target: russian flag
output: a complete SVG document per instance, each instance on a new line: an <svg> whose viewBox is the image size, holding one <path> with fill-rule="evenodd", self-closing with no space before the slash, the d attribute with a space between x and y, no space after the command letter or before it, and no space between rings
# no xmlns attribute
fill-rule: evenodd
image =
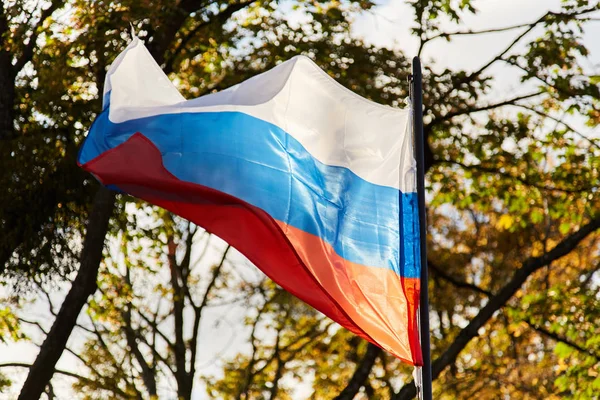
<svg viewBox="0 0 600 400"><path fill-rule="evenodd" d="M103 183L162 207L207 229L234 246L276 283L354 333L379 346L409 364L422 365L417 322L420 279L420 255L415 163L409 111L372 103L341 86L306 57L294 57L271 70L221 92L186 101L136 37L112 65L106 76L103 110L93 124L79 154L78 163Z"/></svg>

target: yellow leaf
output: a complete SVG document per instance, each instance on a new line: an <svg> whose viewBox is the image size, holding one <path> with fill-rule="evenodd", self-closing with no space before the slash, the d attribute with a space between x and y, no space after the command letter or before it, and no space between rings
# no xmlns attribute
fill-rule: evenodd
<svg viewBox="0 0 600 400"><path fill-rule="evenodd" d="M499 228L507 230L508 229L512 226L514 221L512 217L509 215L506 214L501 216L498 222L498 226Z"/></svg>

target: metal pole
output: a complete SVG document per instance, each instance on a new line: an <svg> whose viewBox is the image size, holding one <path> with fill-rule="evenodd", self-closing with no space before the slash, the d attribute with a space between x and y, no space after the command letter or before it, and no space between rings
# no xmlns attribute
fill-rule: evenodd
<svg viewBox="0 0 600 400"><path fill-rule="evenodd" d="M412 73L411 92L413 112L413 123L417 169L417 188L419 215L421 266L421 281L420 304L419 310L420 316L420 327L421 345L423 361L422 372L422 400L432 400L432 381L431 362L429 316L428 281L427 254L426 249L426 226L425 199L424 172L425 172L424 157L423 109L422 104L422 82L421 63L419 57L414 57L412 63Z"/></svg>

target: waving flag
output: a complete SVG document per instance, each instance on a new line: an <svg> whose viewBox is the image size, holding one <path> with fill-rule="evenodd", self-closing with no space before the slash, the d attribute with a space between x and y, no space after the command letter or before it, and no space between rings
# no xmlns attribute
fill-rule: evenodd
<svg viewBox="0 0 600 400"><path fill-rule="evenodd" d="M306 57L295 57L262 74L224 91L186 101L153 59L141 41L136 37L111 66L106 78L103 110L92 126L78 157L79 164L104 184L156 204L207 229L230 243L280 286L350 330L411 364L422 365L416 318L420 288L419 229L412 136L409 127L410 111L379 105L358 96L336 82Z"/></svg>

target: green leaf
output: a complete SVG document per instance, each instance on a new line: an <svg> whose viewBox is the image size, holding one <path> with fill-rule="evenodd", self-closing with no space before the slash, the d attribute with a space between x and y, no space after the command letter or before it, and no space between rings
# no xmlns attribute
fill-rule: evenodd
<svg viewBox="0 0 600 400"><path fill-rule="evenodd" d="M566 358L571 355L574 351L575 350L571 347L561 342L558 342L554 349L554 353L561 358Z"/></svg>
<svg viewBox="0 0 600 400"><path fill-rule="evenodd" d="M593 76L589 76L590 82L591 84L596 85L600 84L600 75L591 75Z"/></svg>
<svg viewBox="0 0 600 400"><path fill-rule="evenodd" d="M536 224L542 222L544 219L544 214L539 210L533 210L531 214L531 221Z"/></svg>

